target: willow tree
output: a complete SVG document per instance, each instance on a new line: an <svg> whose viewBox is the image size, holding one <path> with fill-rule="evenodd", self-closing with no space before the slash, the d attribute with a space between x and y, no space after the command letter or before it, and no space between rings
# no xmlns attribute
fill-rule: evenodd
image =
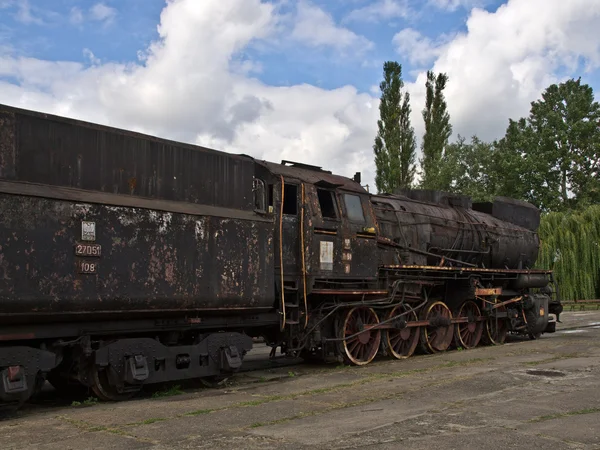
<svg viewBox="0 0 600 450"><path fill-rule="evenodd" d="M373 148L375 154L376 174L375 181L378 192L386 192L390 193L399 188L407 188L411 186L415 172L415 165L416 141L413 129L410 122L410 97L407 91L403 95L402 67L397 62L389 61L384 63L383 70L384 80L380 83L381 96L379 109L381 114L378 123L378 131Z"/></svg>
<svg viewBox="0 0 600 450"><path fill-rule="evenodd" d="M540 225L539 232L541 243L539 256L536 266L540 268L553 270L562 298L570 300L593 299L600 297L600 205L593 205L582 211L554 212L543 215Z"/></svg>

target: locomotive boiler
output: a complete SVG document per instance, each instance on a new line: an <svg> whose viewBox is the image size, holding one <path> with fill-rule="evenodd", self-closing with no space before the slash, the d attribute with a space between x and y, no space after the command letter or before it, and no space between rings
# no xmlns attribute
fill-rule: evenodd
<svg viewBox="0 0 600 450"><path fill-rule="evenodd" d="M533 269L538 250L539 210L526 203L503 198L484 204L472 204L470 198L438 192L408 191L371 196L360 184L359 173L352 179L306 164L284 161L279 164L46 114L0 105L0 401L24 402L48 380L61 393L90 391L103 400L127 399L149 383L196 378L215 384L239 370L257 335L286 355L322 359L334 357L356 365L368 364L378 355L402 359L420 349L428 353L504 342L507 332L527 334L533 339L553 330L561 308L551 271Z"/></svg>

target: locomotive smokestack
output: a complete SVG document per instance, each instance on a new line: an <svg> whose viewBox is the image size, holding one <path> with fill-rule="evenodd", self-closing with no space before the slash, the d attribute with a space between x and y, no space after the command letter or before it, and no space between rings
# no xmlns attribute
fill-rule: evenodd
<svg viewBox="0 0 600 450"><path fill-rule="evenodd" d="M354 181L360 184L361 182L361 172L356 172L353 178Z"/></svg>

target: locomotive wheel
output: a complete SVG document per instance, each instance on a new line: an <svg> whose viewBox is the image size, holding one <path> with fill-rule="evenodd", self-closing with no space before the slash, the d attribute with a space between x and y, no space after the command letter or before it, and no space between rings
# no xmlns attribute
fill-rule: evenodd
<svg viewBox="0 0 600 450"><path fill-rule="evenodd" d="M130 386L125 390L111 384L108 375L107 368L102 368L95 366L91 369L92 381L92 390L100 400L107 401L121 401L130 399L141 390L141 386Z"/></svg>
<svg viewBox="0 0 600 450"><path fill-rule="evenodd" d="M493 317L489 317L485 322L484 339L487 344L492 345L500 345L504 343L507 335L508 328L507 319L497 319ZM496 309L501 312L506 312L506 306L502 306Z"/></svg>
<svg viewBox="0 0 600 450"><path fill-rule="evenodd" d="M448 322L452 319L452 313L446 304L440 301L435 301L427 304L422 310L421 315L421 319L431 321L434 325L420 327L420 345L422 350L426 353L432 353L441 352L447 350L452 343L454 332L454 325Z"/></svg>
<svg viewBox="0 0 600 450"><path fill-rule="evenodd" d="M477 319L481 314L480 310L476 303L472 301L465 301L460 307L457 313L457 317L460 318L466 317L469 321L465 323L458 323L455 325L454 340L457 347L468 349L476 347L480 342L483 332L484 323L481 321L477 321Z"/></svg>
<svg viewBox="0 0 600 450"><path fill-rule="evenodd" d="M338 323L338 327L337 334L339 338L349 338L339 342L340 351L346 364L361 365L366 365L374 359L378 351L381 340L381 330L364 330L366 326L379 324L378 316L372 308L362 307L355 307L343 313Z"/></svg>
<svg viewBox="0 0 600 450"><path fill-rule="evenodd" d="M407 327L402 329L390 329L385 332L385 339L388 350L395 359L404 359L410 357L414 352L418 344L419 340L420 327ZM398 305L392 310L388 316L388 319L398 315L410 308L404 305ZM413 310L401 318L407 322L418 320L415 312Z"/></svg>

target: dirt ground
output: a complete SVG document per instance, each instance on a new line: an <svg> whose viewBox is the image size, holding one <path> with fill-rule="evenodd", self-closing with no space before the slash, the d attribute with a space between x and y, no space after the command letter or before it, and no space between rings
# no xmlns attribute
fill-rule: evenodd
<svg viewBox="0 0 600 450"><path fill-rule="evenodd" d="M380 449L503 449L507 448L538 449L600 448L600 311L564 312L556 333L536 341L518 340L501 346L415 357L403 361L381 360L360 369L331 365L282 367L239 374L230 385L220 389L192 389L178 395L167 396L167 392L118 404L73 405L68 403L27 407L14 418L0 422L1 449L193 449L336 449L357 448Z"/></svg>

